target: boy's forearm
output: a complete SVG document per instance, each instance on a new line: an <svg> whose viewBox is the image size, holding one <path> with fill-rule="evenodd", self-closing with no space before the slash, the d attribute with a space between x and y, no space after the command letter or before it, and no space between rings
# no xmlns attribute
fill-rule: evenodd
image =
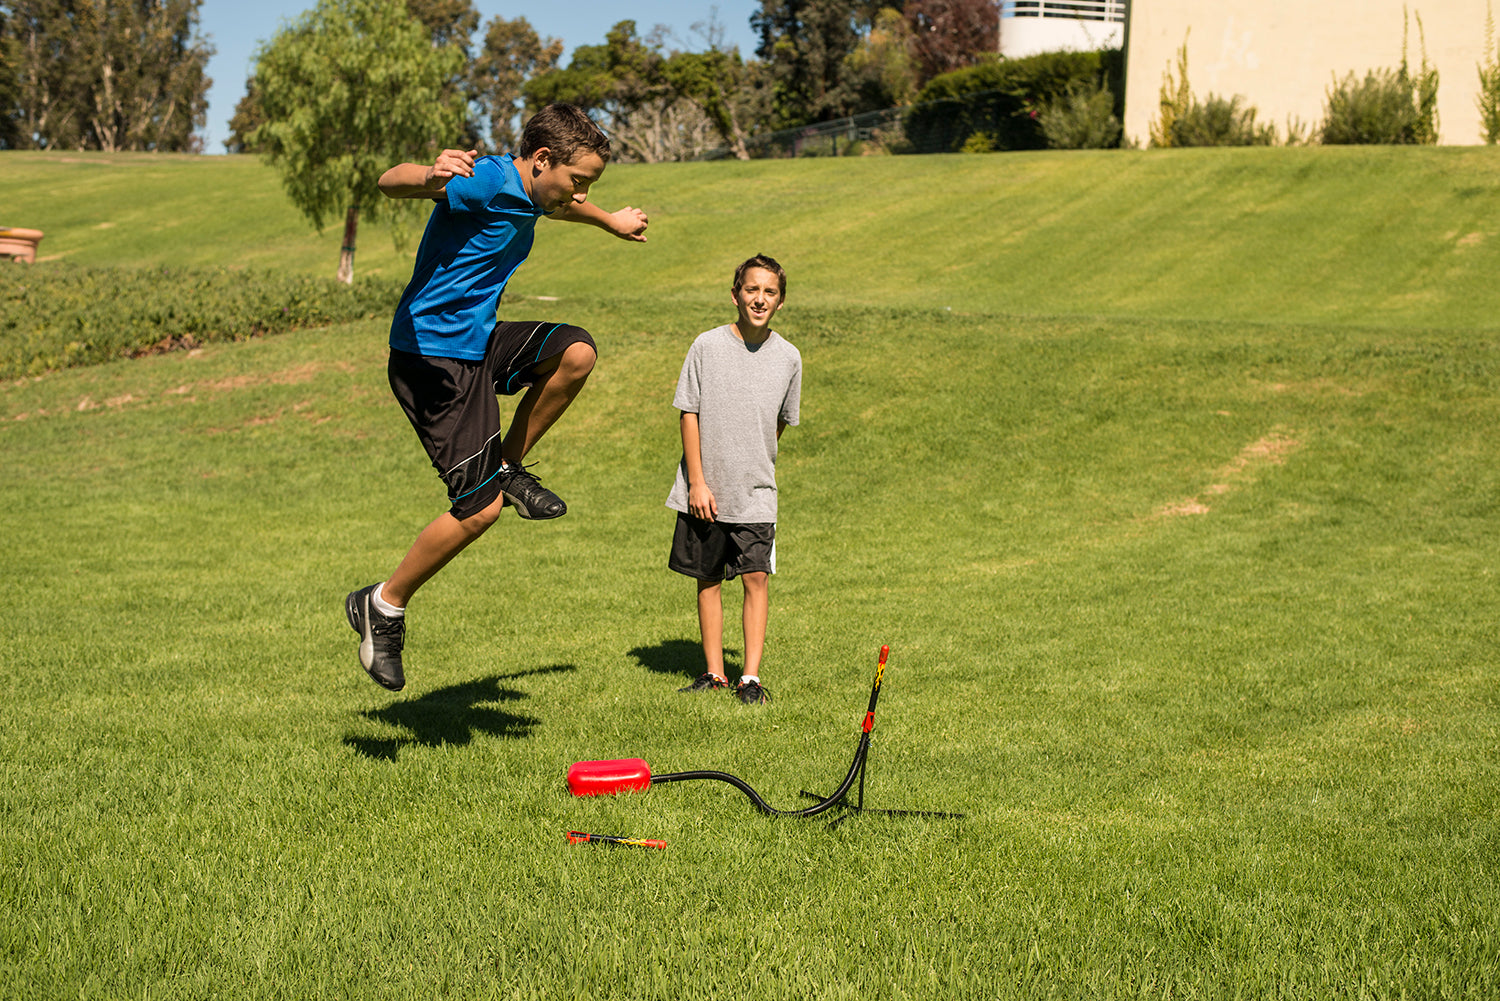
<svg viewBox="0 0 1500 1001"><path fill-rule="evenodd" d="M702 465L700 432L697 413L683 412L680 423L685 468L689 486L705 484Z"/></svg>
<svg viewBox="0 0 1500 1001"><path fill-rule="evenodd" d="M613 235L631 242L646 242L645 230L650 222L643 211L628 206L614 213L607 212L593 203L585 201L567 203L550 214L550 218L568 221L589 223Z"/></svg>
<svg viewBox="0 0 1500 1001"><path fill-rule="evenodd" d="M388 198L440 198L444 196L448 181L455 176L472 177L474 172L474 160L477 150L444 149L432 165L416 163L400 163L387 170L377 182L378 187Z"/></svg>
<svg viewBox="0 0 1500 1001"><path fill-rule="evenodd" d="M403 163L391 167L379 178L378 185L383 194L392 198L433 197L435 193L427 187L429 169L427 165L412 163Z"/></svg>
<svg viewBox="0 0 1500 1001"><path fill-rule="evenodd" d="M555 212L552 217L561 220L567 221L588 223L607 230L611 229L611 215L592 202L569 202Z"/></svg>

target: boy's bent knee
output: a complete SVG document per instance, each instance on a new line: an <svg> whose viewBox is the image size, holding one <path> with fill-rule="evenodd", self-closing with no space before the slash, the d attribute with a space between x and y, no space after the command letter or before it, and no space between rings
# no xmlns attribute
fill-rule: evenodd
<svg viewBox="0 0 1500 1001"><path fill-rule="evenodd" d="M499 495L485 507L471 515L456 519L463 530L472 537L477 537L489 529L498 519L503 508L504 500L503 495Z"/></svg>
<svg viewBox="0 0 1500 1001"><path fill-rule="evenodd" d="M570 381L586 379L596 364L597 354L593 346L583 342L575 342L565 349L559 361L559 374Z"/></svg>

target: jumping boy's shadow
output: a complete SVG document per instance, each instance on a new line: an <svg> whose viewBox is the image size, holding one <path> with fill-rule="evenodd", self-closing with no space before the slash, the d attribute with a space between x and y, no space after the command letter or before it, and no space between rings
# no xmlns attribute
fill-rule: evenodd
<svg viewBox="0 0 1500 1001"><path fill-rule="evenodd" d="M694 640L671 640L652 646L637 647L629 651L628 655L634 658L643 666L656 673L678 675L690 680L695 678L704 671L704 657L701 644ZM726 670L733 671L739 665L730 663L731 657L738 657L739 651L726 647L724 651Z"/></svg>
<svg viewBox="0 0 1500 1001"><path fill-rule="evenodd" d="M367 719L403 729L410 735L376 738L351 734L344 738L344 743L367 757L395 761L402 747L414 745L434 747L446 744L461 746L470 743L476 734L505 738L527 737L540 720L494 708L495 703L517 701L530 697L523 692L501 687L500 682L535 675L577 670L575 665L565 664L485 678L428 692L418 697L361 713Z"/></svg>

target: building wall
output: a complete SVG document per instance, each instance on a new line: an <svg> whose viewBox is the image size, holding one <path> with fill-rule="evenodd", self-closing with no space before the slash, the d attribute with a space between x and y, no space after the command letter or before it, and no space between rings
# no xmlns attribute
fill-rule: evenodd
<svg viewBox="0 0 1500 1001"><path fill-rule="evenodd" d="M1189 82L1195 97L1240 95L1258 110L1257 121L1274 123L1283 137L1289 117L1314 130L1321 123L1328 86L1352 72L1362 79L1368 70L1399 67L1402 51L1403 7L1409 12L1407 60L1413 71L1420 65L1423 50L1415 17L1421 16L1428 62L1439 71L1439 142L1467 146L1483 142L1476 101L1488 0L1285 0L1257 0L1255 4L1226 3L1222 0L1131 0L1128 33L1125 134L1145 146L1157 112L1164 72L1176 72L1178 50L1187 41Z"/></svg>
<svg viewBox="0 0 1500 1001"><path fill-rule="evenodd" d="M1019 58L1043 52L1061 50L1085 51L1106 48L1121 48L1124 41L1123 4L1095 0L1087 6L1092 17L1081 19L1059 16L1042 5L1048 16L1015 16L1013 3L1002 3L999 25L999 51L1005 58ZM1058 5L1064 12L1081 4L1073 4L1068 6ZM1108 20L1113 16L1120 20Z"/></svg>

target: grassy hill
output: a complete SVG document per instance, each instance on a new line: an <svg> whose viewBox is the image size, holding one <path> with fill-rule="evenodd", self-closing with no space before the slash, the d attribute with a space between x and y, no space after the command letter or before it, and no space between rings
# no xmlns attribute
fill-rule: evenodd
<svg viewBox="0 0 1500 1001"><path fill-rule="evenodd" d="M1500 318L1500 150L1486 147L1417 149L1350 147L1021 154L613 166L594 190L602 206L640 205L653 219L650 247L604 246L582 228L543 223L535 254L512 284L515 295L719 301L723 274L755 249L764 249L791 268L793 304L931 309L1032 316L1114 316L1424 327L1494 327ZM9 153L0 156L9 181L2 223L46 230L44 257L94 265L267 266L331 275L338 259L339 220L318 236L288 204L271 169L248 157L89 156ZM407 276L411 252L397 253L388 231L367 226L358 243L357 274Z"/></svg>
<svg viewBox="0 0 1500 1001"><path fill-rule="evenodd" d="M1500 335L1496 322L1496 150L1292 150L1007 155L611 168L596 191L605 204L642 203L654 216L651 244L631 247L580 227L547 226L507 306L578 321L598 336L602 358L585 392L532 457L571 510L552 524L505 520L425 588L412 608L405 692L389 696L358 668L342 595L387 573L416 530L442 508L442 491L385 384L383 318L54 373L0 384L0 587L7 689L0 724L0 998L404 997L706 999L1497 997L1500 993L1500 708L1494 610L1500 606ZM792 290L778 325L804 353L803 422L782 439L782 508L765 675L776 701L761 710L675 693L699 668L692 585L664 568L672 516L662 506L679 446L671 390L692 334L728 318L729 268L758 249L789 264ZM310 235L254 160L5 156L5 222L48 230L45 253L81 263L333 269L338 234ZM562 778L574 760L643 756L657 772L704 768L736 773L784 810L835 784L850 760L880 643L891 645L868 779L867 806L962 811L962 821L862 815L826 823L762 817L728 785L687 782L611 799L572 800ZM569 829L665 839L664 853L566 844ZM406 268L368 232L361 268Z"/></svg>

